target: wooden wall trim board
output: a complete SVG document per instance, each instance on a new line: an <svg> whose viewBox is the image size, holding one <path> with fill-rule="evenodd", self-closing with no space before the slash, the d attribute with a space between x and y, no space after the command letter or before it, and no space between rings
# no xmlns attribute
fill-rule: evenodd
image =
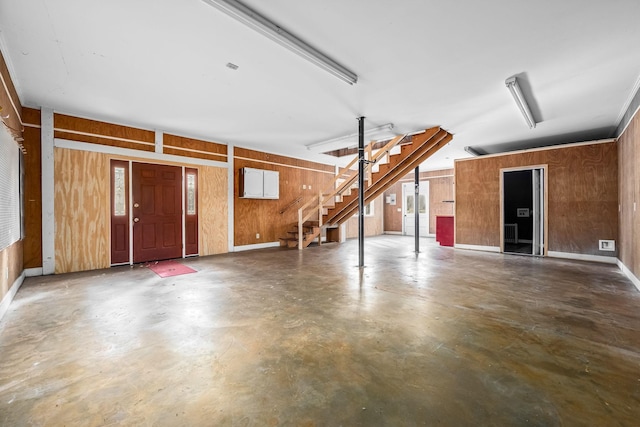
<svg viewBox="0 0 640 427"><path fill-rule="evenodd" d="M2 86L0 92L0 104L2 121L10 131L14 139L21 138L23 129L22 126L22 106L13 82L11 78L8 66L1 51L0 52L0 79Z"/></svg>
<svg viewBox="0 0 640 427"><path fill-rule="evenodd" d="M278 163L264 160L260 160L249 158L236 156L235 159L240 160L249 161L255 163L259 163L278 166L298 169L319 172L335 176L335 172L333 171L320 170L313 168L291 165L283 163ZM258 167L260 166L255 166Z"/></svg>
<svg viewBox="0 0 640 427"><path fill-rule="evenodd" d="M227 168L229 164L222 162L197 158L179 156L168 154L163 154L118 147L94 144L55 138L55 146L61 148L65 148L83 151L96 152L129 158L134 157L154 162L167 162L179 164L186 164L218 167Z"/></svg>
<svg viewBox="0 0 640 427"><path fill-rule="evenodd" d="M473 157L458 159L454 160L454 164L461 162L474 161L479 159L483 159L508 156L519 154L533 153L545 151L574 148L576 147L587 146L598 144L604 144L616 142L616 138L609 138L600 140L570 143L528 149L509 151L509 152L489 154Z"/></svg>

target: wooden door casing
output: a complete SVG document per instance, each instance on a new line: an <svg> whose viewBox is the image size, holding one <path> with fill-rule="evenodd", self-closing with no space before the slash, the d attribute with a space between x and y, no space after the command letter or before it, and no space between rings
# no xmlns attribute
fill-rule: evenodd
<svg viewBox="0 0 640 427"><path fill-rule="evenodd" d="M132 210L133 222L133 263L157 260L169 259L182 257L182 168L175 166L151 164L132 162L132 198L133 206Z"/></svg>

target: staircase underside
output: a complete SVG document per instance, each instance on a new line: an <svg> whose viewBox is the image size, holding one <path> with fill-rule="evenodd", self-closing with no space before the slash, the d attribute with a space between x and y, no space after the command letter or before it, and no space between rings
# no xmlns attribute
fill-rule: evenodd
<svg viewBox="0 0 640 427"><path fill-rule="evenodd" d="M382 194L387 189L404 177L440 149L452 140L452 134L438 127L428 129L424 132L412 136L411 142L400 146L401 153L390 156L389 163L381 164L378 171L373 173L370 185L364 190L364 204L369 203ZM340 225L357 213L358 209L358 195L356 191L351 194L343 197L342 201L336 202L335 206L328 209L327 214L323 215L323 225Z"/></svg>

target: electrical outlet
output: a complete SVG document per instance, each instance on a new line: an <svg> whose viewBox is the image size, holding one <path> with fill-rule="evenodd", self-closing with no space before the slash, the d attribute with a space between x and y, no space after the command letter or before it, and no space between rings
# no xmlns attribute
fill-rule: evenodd
<svg viewBox="0 0 640 427"><path fill-rule="evenodd" d="M256 233L256 239L259 239L260 238L260 234L258 233Z"/></svg>
<svg viewBox="0 0 640 427"><path fill-rule="evenodd" d="M312 186L310 185L308 185L308 189L311 190L312 188Z"/></svg>

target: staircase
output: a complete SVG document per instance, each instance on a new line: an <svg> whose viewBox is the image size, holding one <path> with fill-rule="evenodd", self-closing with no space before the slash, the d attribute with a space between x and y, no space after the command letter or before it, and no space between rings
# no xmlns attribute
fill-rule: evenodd
<svg viewBox="0 0 640 427"><path fill-rule="evenodd" d="M373 141L365 148L365 177L364 204L369 203L381 195L388 188L405 176L453 139L453 135L437 126L409 137L402 135L394 138L374 153L373 146L377 141ZM287 238L281 238L281 245L302 250L317 238L319 244L322 229L339 226L358 212L358 191L350 191L357 186L358 171L351 168L357 166L358 155L333 180L329 187L298 209L298 222ZM391 152L395 147L399 147L399 153L389 154ZM378 166L375 171L374 164Z"/></svg>

